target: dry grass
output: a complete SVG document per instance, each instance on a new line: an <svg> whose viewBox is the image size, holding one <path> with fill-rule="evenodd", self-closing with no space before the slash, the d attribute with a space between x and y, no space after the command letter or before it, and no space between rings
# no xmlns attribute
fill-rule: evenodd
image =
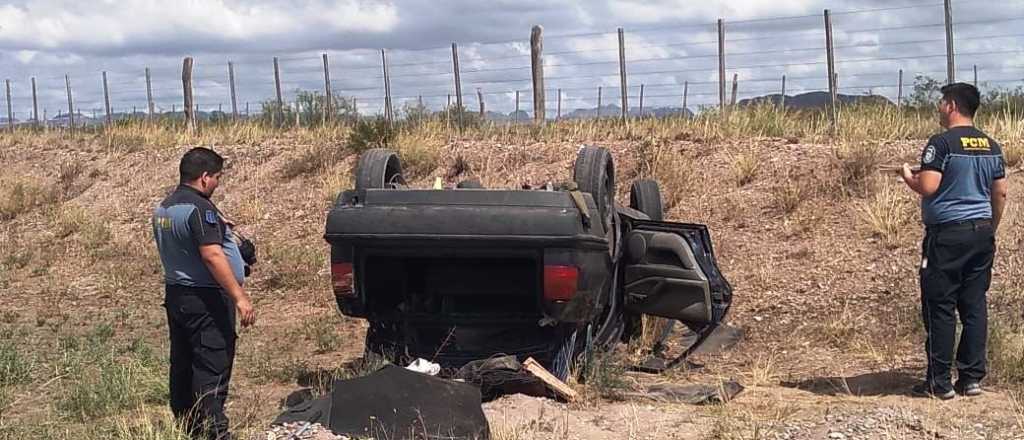
<svg viewBox="0 0 1024 440"><path fill-rule="evenodd" d="M795 213L802 204L813 196L813 188L809 186L807 181L787 171L781 179L772 188L772 199L773 205L777 210L783 214L788 215Z"/></svg>
<svg viewBox="0 0 1024 440"><path fill-rule="evenodd" d="M847 195L864 196L870 193L874 189L875 177L879 172L879 166L883 162L886 155L881 148L879 143L842 143L833 149L833 166L838 170L836 174L840 192Z"/></svg>
<svg viewBox="0 0 1024 440"><path fill-rule="evenodd" d="M856 206L858 215L868 227L873 237L878 238L887 249L895 249L903 243L903 234L905 227L910 221L912 217L913 207L908 189L889 182L880 185L879 190L868 200L857 202Z"/></svg>
<svg viewBox="0 0 1024 440"><path fill-rule="evenodd" d="M753 182L757 177L761 164L761 160L755 153L747 151L739 154L734 157L732 162L733 168L733 172L737 185L742 187Z"/></svg>

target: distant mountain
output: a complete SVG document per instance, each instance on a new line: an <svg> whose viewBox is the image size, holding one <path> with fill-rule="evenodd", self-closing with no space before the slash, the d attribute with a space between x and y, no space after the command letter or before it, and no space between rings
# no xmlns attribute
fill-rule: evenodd
<svg viewBox="0 0 1024 440"><path fill-rule="evenodd" d="M791 96L786 94L785 101L785 107L789 109L824 109L828 107L830 100L829 92L819 91L815 91ZM854 95L838 94L837 99L842 104L863 104L890 105L894 104L887 98L879 95ZM779 105L782 98L782 94L772 94L763 96L739 100L738 105L743 106L762 104Z"/></svg>

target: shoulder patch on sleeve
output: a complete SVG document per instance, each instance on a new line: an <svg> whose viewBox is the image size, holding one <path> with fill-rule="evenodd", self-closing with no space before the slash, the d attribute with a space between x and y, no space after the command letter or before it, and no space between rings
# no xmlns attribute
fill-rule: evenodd
<svg viewBox="0 0 1024 440"><path fill-rule="evenodd" d="M218 217L215 211L211 210L205 210L204 214L204 218L205 222L206 222L213 225L217 225L218 223Z"/></svg>
<svg viewBox="0 0 1024 440"><path fill-rule="evenodd" d="M936 147L933 145L928 145L926 148L925 153L923 157L923 162L927 164L933 162L936 156Z"/></svg>

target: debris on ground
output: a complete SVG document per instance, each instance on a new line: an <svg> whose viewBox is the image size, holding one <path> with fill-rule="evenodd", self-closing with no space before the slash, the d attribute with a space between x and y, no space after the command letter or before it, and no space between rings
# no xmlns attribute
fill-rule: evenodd
<svg viewBox="0 0 1024 440"><path fill-rule="evenodd" d="M335 434L325 427L318 423L299 422L273 426L263 434L254 436L253 440L348 440L351 438Z"/></svg>
<svg viewBox="0 0 1024 440"><path fill-rule="evenodd" d="M542 382L551 390L560 397L569 402L573 402L578 398L578 394L573 389L553 375L536 361L532 357L523 362L523 368L536 377Z"/></svg>
<svg viewBox="0 0 1024 440"><path fill-rule="evenodd" d="M504 395L514 394L539 395L546 395L546 388L542 382L530 373L523 370L522 365L514 355L504 355L469 362L455 373L454 378L476 385L480 390L484 401L490 401Z"/></svg>
<svg viewBox="0 0 1024 440"><path fill-rule="evenodd" d="M439 364L420 358L418 358L406 367L408 370L432 376L437 376L441 371L441 367Z"/></svg>
<svg viewBox="0 0 1024 440"><path fill-rule="evenodd" d="M473 385L423 374L399 366L388 365L364 377L334 381L328 396L301 403L281 414L277 420L301 421L305 417L322 421L326 414L326 426L335 433L361 438L416 439L427 437L485 440L490 437L489 425L481 408L481 392Z"/></svg>
<svg viewBox="0 0 1024 440"><path fill-rule="evenodd" d="M737 381L729 381L718 384L688 384L684 385L666 384L654 384L647 387L646 392L626 393L627 397L638 399L648 399L662 402L683 403L696 405L715 404L728 402L745 389Z"/></svg>

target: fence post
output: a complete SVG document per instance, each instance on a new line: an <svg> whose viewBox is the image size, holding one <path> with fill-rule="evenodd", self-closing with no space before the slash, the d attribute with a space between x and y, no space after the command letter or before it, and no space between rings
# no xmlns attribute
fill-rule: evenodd
<svg viewBox="0 0 1024 440"><path fill-rule="evenodd" d="M69 126L73 132L74 126L74 118L72 90L70 80L69 74L65 74L66 84L66 90L68 103L69 115L68 114L69 122Z"/></svg>
<svg viewBox="0 0 1024 440"><path fill-rule="evenodd" d="M541 25L536 25L532 28L531 35L531 62L533 93L534 121L540 123L545 121L545 104L544 85L543 62L543 29Z"/></svg>
<svg viewBox="0 0 1024 440"><path fill-rule="evenodd" d="M833 134L837 133L838 121L836 81L834 59L834 51L832 33L832 27L830 11L826 8L824 11L824 17L826 44L827 64L827 69L830 99L831 115L831 126Z"/></svg>
<svg viewBox="0 0 1024 440"><path fill-rule="evenodd" d="M104 70L102 73L103 84L104 100L106 116L106 125L109 127L112 123L112 116L110 104L108 83L107 78L106 72Z"/></svg>
<svg viewBox="0 0 1024 440"><path fill-rule="evenodd" d="M737 103L738 76L738 74L734 73L732 84L731 93L730 106L735 106Z"/></svg>
<svg viewBox="0 0 1024 440"><path fill-rule="evenodd" d="M945 32L946 46L947 68L947 84L955 83L955 65L954 44L954 40L952 24L952 11L951 0L944 0L944 16Z"/></svg>
<svg viewBox="0 0 1024 440"><path fill-rule="evenodd" d="M718 19L717 23L718 37L719 84L720 111L724 113L726 104L725 85L725 36L724 23L723 19Z"/></svg>
<svg viewBox="0 0 1024 440"><path fill-rule="evenodd" d="M273 63L274 77L276 96L278 117L283 119L283 114L284 106L281 88L280 78L279 61L278 57L274 56L273 59Z"/></svg>
<svg viewBox="0 0 1024 440"><path fill-rule="evenodd" d="M556 116L556 120L559 120L561 117L562 97L562 93L561 88L557 88L557 101Z"/></svg>
<svg viewBox="0 0 1024 440"><path fill-rule="evenodd" d="M455 92L458 111L458 119L460 128L463 124L462 116L463 112L462 105L462 93L460 72L457 43L453 42L452 45L452 56ZM448 107L451 106L449 95L449 100Z"/></svg>
<svg viewBox="0 0 1024 440"><path fill-rule="evenodd" d="M627 81L625 61L624 34L624 30L620 27L618 31L619 66L620 74L620 91L622 107L621 114L623 121L626 121L628 112L628 98Z"/></svg>
<svg viewBox="0 0 1024 440"><path fill-rule="evenodd" d="M977 64L973 65L973 84L977 89L978 85L978 73Z"/></svg>
<svg viewBox="0 0 1024 440"><path fill-rule="evenodd" d="M330 77L328 53L323 53L322 56L324 72L325 90L326 103L324 109L324 125L326 121L333 118L333 108L334 104Z"/></svg>
<svg viewBox="0 0 1024 440"><path fill-rule="evenodd" d="M602 86L598 86L597 101L597 119L601 119L602 105Z"/></svg>
<svg viewBox="0 0 1024 440"><path fill-rule="evenodd" d="M388 70L387 67L386 54L385 49L381 49L381 57L385 97L385 106L384 110L386 119L389 125L393 124L393 109L391 99L391 94Z"/></svg>
<svg viewBox="0 0 1024 440"><path fill-rule="evenodd" d="M479 115L481 119L481 122L485 120L485 105L482 92L480 88L477 88L477 94L479 105Z"/></svg>
<svg viewBox="0 0 1024 440"><path fill-rule="evenodd" d="M37 93L36 82L36 78L32 76L31 81L32 92L33 108L33 119L35 127L38 128L40 120L39 121L38 106Z"/></svg>
<svg viewBox="0 0 1024 440"><path fill-rule="evenodd" d="M445 112L446 130L448 130L450 135L451 121L450 122L451 99L451 94L447 94L447 103L445 108Z"/></svg>
<svg viewBox="0 0 1024 440"><path fill-rule="evenodd" d="M514 122L517 123L519 122L520 102L520 91L516 89L515 94L515 105L514 118Z"/></svg>
<svg viewBox="0 0 1024 440"><path fill-rule="evenodd" d="M898 73L898 85L897 104L897 108L900 108L902 106L903 84L903 71L901 68Z"/></svg>
<svg viewBox="0 0 1024 440"><path fill-rule="evenodd" d="M237 98L235 80L234 65L232 61L229 61L228 64L229 86L232 109L232 115L233 120L237 120L239 115L238 113Z"/></svg>
<svg viewBox="0 0 1024 440"><path fill-rule="evenodd" d="M782 77L781 94L780 93L779 110L785 110L786 90L786 76L785 73Z"/></svg>
<svg viewBox="0 0 1024 440"><path fill-rule="evenodd" d="M639 115L640 119L643 119L644 115L644 97L645 85L641 84L640 88L639 103Z"/></svg>
<svg viewBox="0 0 1024 440"><path fill-rule="evenodd" d="M183 107L185 119L186 130L190 132L194 131L196 127L196 120L195 107L193 99L192 80L192 75L193 61L192 57L185 57L183 63L182 77L183 91ZM276 66L276 57L275 64Z"/></svg>
<svg viewBox="0 0 1024 440"><path fill-rule="evenodd" d="M146 88L147 98L148 118L152 118L155 112L154 103L152 92L151 81L151 75L150 68L146 67L145 70Z"/></svg>
<svg viewBox="0 0 1024 440"><path fill-rule="evenodd" d="M688 81L684 81L684 88L682 102L682 109L681 113L683 117L688 117L687 101L688 97Z"/></svg>
<svg viewBox="0 0 1024 440"><path fill-rule="evenodd" d="M8 121L8 127L9 131L13 132L14 128L13 112L11 94L10 79L5 80L6 90L7 115Z"/></svg>

